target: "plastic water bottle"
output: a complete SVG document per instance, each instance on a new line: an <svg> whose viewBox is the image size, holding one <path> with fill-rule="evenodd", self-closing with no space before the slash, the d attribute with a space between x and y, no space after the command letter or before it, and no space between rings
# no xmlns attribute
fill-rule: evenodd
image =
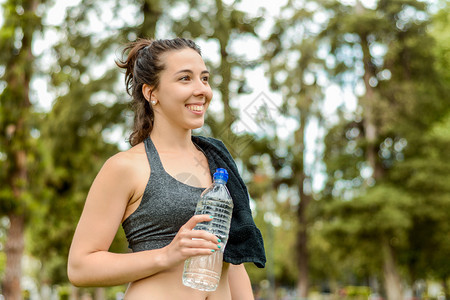
<svg viewBox="0 0 450 300"><path fill-rule="evenodd" d="M223 254L228 238L233 207L233 202L226 185L228 178L228 174L226 170L222 168L218 168L213 176L214 183L202 193L196 208L195 214L207 214L213 217L212 221L198 223L193 230L205 230L215 235L221 240L220 244L220 250L210 255L192 257L186 260L182 280L184 285L196 289L204 291L215 291L219 283L222 270Z"/></svg>

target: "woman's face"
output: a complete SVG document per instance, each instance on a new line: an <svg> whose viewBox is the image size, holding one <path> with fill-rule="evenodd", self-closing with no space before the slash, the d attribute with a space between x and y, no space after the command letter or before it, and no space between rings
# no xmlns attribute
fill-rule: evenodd
<svg viewBox="0 0 450 300"><path fill-rule="evenodd" d="M201 56L193 49L187 48L182 50L170 51L160 57L166 68L160 73L160 82L158 88L152 91L151 100L156 100L157 104L153 107L155 114L155 124L163 120L184 129L193 129L202 127L204 123L204 115L208 107L212 97L212 91L209 82L209 73Z"/></svg>

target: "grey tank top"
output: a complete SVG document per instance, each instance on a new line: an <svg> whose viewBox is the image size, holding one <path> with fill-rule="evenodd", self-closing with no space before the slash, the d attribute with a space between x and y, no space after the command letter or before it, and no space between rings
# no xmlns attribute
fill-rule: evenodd
<svg viewBox="0 0 450 300"><path fill-rule="evenodd" d="M123 228L129 244L129 248L134 252L161 248L167 245L171 242L182 225L183 225L194 215L196 205L204 188L191 186L179 181L166 172L162 164L158 153L151 139L147 138L144 142L145 148L151 171L149 179L142 197L141 202L137 209L121 224Z"/></svg>

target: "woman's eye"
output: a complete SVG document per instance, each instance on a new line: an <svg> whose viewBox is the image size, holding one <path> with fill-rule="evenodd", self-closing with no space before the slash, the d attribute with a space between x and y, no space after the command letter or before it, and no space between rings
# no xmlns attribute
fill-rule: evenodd
<svg viewBox="0 0 450 300"><path fill-rule="evenodd" d="M189 80L190 78L190 77L186 75L186 76L181 77L180 80L185 81Z"/></svg>
<svg viewBox="0 0 450 300"><path fill-rule="evenodd" d="M209 81L209 77L208 76L204 76L203 78L202 76L202 80L205 82L208 82Z"/></svg>

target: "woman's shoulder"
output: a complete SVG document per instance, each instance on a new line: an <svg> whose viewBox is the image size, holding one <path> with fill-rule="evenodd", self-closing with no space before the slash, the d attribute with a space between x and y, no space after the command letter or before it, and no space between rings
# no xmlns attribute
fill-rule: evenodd
<svg viewBox="0 0 450 300"><path fill-rule="evenodd" d="M140 167L146 159L146 154L145 149L143 143L141 143L127 150L119 152L109 158L104 164L103 168L111 171L120 173L124 175L128 174L136 168Z"/></svg>

